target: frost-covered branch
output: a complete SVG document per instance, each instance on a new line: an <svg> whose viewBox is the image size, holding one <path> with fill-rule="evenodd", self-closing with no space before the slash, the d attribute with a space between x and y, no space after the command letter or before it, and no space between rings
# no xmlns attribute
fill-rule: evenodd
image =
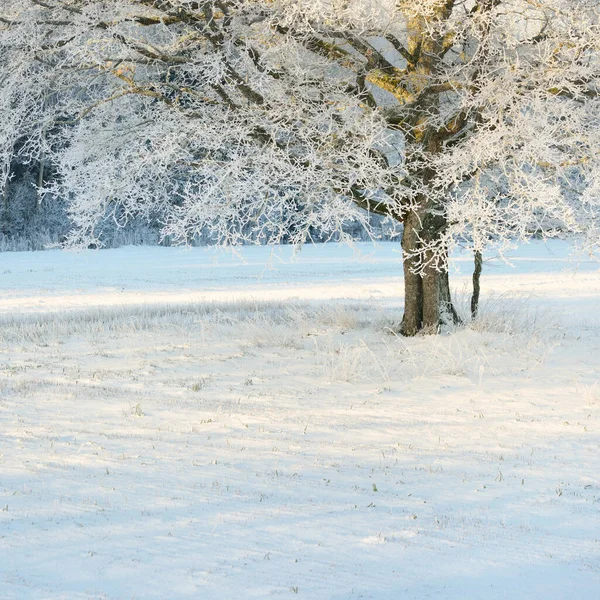
<svg viewBox="0 0 600 600"><path fill-rule="evenodd" d="M600 23L595 3L577 0L509 0L397 2L393 0L248 0L228 1L140 0L110 1L6 0L0 11L1 82L0 185L6 185L14 155L30 161L43 154L56 176L48 191L69 198L79 243L93 238L98 220L159 213L166 234L183 241L207 231L224 243L239 243L251 235L300 241L315 227L334 234L350 219L367 223L365 210L408 222L415 229L414 246L404 249L414 271L444 270L449 249L458 239L479 251L492 242L501 245L532 234L561 235L570 232L585 236L589 244L598 242Z"/></svg>

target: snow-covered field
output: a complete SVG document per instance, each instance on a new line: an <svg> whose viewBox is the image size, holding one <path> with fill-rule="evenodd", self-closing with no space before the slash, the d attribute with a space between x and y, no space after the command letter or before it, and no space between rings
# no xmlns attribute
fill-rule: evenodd
<svg viewBox="0 0 600 600"><path fill-rule="evenodd" d="M244 248L237 257L205 249L128 248L79 254L57 252L0 254L0 599L202 599L288 598L331 599L600 598L600 266L594 261L570 265L566 244L537 244L519 249L510 267L493 260L484 266L482 315L468 327L435 337L399 338L392 331L401 313L401 266L395 244L307 247L292 261L291 249ZM467 305L470 258L457 256L454 280L462 307Z"/></svg>

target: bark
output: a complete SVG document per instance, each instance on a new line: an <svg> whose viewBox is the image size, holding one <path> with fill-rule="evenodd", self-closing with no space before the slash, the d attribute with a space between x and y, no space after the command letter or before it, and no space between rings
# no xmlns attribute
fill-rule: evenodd
<svg viewBox="0 0 600 600"><path fill-rule="evenodd" d="M461 323L462 321L456 310L452 301L449 280L449 275L447 270L441 273L440 290L441 323L445 324L452 324L457 325Z"/></svg>
<svg viewBox="0 0 600 600"><path fill-rule="evenodd" d="M414 212L408 214L404 221L404 228L402 240L402 245L404 256L404 291L405 301L404 314L400 330L403 336L413 336L419 333L434 334L438 332L441 325L458 324L460 320L452 302L447 269L439 270L429 266L420 273L416 272L419 266L418 260L412 255L420 250L419 246L425 234L422 222L427 223L427 219L422 219ZM429 258L425 253L425 259Z"/></svg>
<svg viewBox="0 0 600 600"><path fill-rule="evenodd" d="M422 332L428 334L433 334L437 333L441 324L441 318L442 312L440 304L440 295L441 273L434 269L428 267L422 275L423 289L423 311Z"/></svg>
<svg viewBox="0 0 600 600"><path fill-rule="evenodd" d="M440 114L439 94L425 93L429 86L436 81L445 52L445 41L442 27L438 31L436 24L444 23L450 16L454 1L440 2L432 16L425 16L417 11L407 19L407 54L411 57L403 76L408 85L402 86L404 96L397 96L402 105L412 101L411 108L403 122L407 145L405 164L409 177L419 191L412 208L405 216L402 243L404 256L405 294L405 310L401 328L402 335L411 336L420 333L438 333L440 325L460 322L451 300L447 264L433 264L430 248L441 245L441 235L447 225L443 203L438 194L428 194L425 190L435 190L437 183L437 174L431 165L424 164L423 157L434 156L444 151L444 141L450 133L450 129L438 128L433 117Z"/></svg>
<svg viewBox="0 0 600 600"><path fill-rule="evenodd" d="M472 279L473 281L473 292L471 300L471 318L475 319L477 315L479 307L480 287L480 278L482 270L482 253L477 250L474 254L474 270Z"/></svg>
<svg viewBox="0 0 600 600"><path fill-rule="evenodd" d="M418 240L417 216L413 213L409 213L405 219L402 240L402 246L404 257L403 265L404 269L404 297L405 301L404 312L401 328L402 335L411 336L416 335L420 330L422 326L423 316L423 284L421 276L415 272L418 266L415 259L409 255L417 248Z"/></svg>

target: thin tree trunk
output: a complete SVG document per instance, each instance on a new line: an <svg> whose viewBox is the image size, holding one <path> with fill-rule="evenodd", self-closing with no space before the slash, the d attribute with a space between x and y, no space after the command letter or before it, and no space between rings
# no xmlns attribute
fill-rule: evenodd
<svg viewBox="0 0 600 600"><path fill-rule="evenodd" d="M480 287L480 278L482 270L482 254L479 250L474 253L474 270L472 279L473 281L473 291L471 301L471 318L475 319L477 315L479 307Z"/></svg>
<svg viewBox="0 0 600 600"><path fill-rule="evenodd" d="M44 181L45 171L45 161L42 157L39 162L38 174L37 179L37 198L38 202L36 204L36 211L38 205L41 201L41 192Z"/></svg>

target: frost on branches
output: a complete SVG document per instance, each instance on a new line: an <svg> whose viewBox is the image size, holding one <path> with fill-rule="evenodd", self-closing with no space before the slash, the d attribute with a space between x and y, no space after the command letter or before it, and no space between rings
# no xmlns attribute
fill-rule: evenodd
<svg viewBox="0 0 600 600"><path fill-rule="evenodd" d="M367 210L404 222L405 311L402 332L436 331L440 323L455 319L448 285L447 256L456 242L480 251L491 244L501 247L534 234L549 236L576 234L592 246L600 237L600 11L597 0L422 0L418 2L383 0L124 0L5 0L0 11L0 48L6 57L1 66L0 185L5 185L13 155L52 162L54 178L45 192L69 198L75 228L71 244L95 242L98 223L109 217L120 223L134 215L160 215L164 234L183 242L207 230L215 241L231 244L264 237L301 243L316 229L334 235L351 219L368 225Z"/></svg>

